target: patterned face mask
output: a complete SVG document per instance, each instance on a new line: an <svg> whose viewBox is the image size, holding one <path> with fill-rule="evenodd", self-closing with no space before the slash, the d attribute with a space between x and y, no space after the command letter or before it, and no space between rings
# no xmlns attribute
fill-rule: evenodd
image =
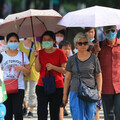
<svg viewBox="0 0 120 120"><path fill-rule="evenodd" d="M43 40L42 45L45 49L49 49L53 46L53 42L51 41L44 41Z"/></svg>

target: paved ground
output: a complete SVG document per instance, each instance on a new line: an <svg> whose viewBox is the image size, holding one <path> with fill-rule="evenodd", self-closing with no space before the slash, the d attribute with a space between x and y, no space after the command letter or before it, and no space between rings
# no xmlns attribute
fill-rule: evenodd
<svg viewBox="0 0 120 120"><path fill-rule="evenodd" d="M34 116L35 117L31 118L24 117L24 120L37 120L37 108L35 108L34 111ZM64 120L72 120L72 118L70 112L69 103L67 106L67 110L69 114L68 116L64 117ZM100 113L100 120L104 120L103 110L101 108ZM49 115L48 116L48 120L50 120Z"/></svg>

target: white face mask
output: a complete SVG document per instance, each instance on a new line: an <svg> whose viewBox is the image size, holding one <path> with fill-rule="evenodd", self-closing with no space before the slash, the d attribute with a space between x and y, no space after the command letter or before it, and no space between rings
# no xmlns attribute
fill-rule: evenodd
<svg viewBox="0 0 120 120"><path fill-rule="evenodd" d="M59 43L62 41L63 41L63 37L56 37L56 42Z"/></svg>

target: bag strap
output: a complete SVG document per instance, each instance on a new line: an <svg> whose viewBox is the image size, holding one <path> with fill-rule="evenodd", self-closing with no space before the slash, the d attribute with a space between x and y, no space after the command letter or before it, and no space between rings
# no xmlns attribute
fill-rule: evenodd
<svg viewBox="0 0 120 120"><path fill-rule="evenodd" d="M22 63L24 66L24 53L22 51ZM18 79L20 75L20 73L19 71L17 78Z"/></svg>
<svg viewBox="0 0 120 120"><path fill-rule="evenodd" d="M30 49L28 57L29 61L30 59L30 57L32 49ZM33 47L33 43L32 41L31 48Z"/></svg>
<svg viewBox="0 0 120 120"><path fill-rule="evenodd" d="M45 77L47 77L47 68L45 68ZM49 77L53 75L52 74L51 71L48 71L49 75Z"/></svg>
<svg viewBox="0 0 120 120"><path fill-rule="evenodd" d="M77 69L79 80L79 81L81 85L80 75L80 71L78 62L77 53L75 56L75 60Z"/></svg>

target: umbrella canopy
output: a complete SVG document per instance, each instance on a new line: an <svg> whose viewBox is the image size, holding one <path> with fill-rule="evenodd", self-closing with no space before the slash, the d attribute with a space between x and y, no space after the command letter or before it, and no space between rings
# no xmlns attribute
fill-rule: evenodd
<svg viewBox="0 0 120 120"><path fill-rule="evenodd" d="M54 32L56 32L60 30L66 28L58 25L57 24L58 22L62 17L59 13L54 10L37 10L32 9L22 12L14 14L11 14L6 17L3 23L3 24L0 25L0 35L6 36L8 33L13 32L17 33L18 34L20 38L28 37L41 36L46 30L50 30Z"/></svg>
<svg viewBox="0 0 120 120"><path fill-rule="evenodd" d="M99 6L94 6L92 7L87 8L80 10L79 10L72 12L67 13L60 21L58 24L63 26L70 27L98 27L105 26L116 25L120 25L120 10L112 8Z"/></svg>

